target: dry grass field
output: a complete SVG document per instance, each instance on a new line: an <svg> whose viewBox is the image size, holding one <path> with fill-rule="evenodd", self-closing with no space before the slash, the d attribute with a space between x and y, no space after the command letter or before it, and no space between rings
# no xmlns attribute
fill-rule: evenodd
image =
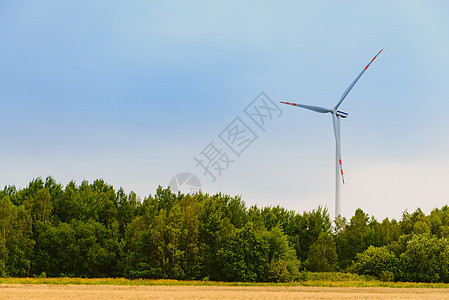
<svg viewBox="0 0 449 300"><path fill-rule="evenodd" d="M252 299L256 300L280 299L284 300L291 299L449 299L449 289L429 288L392 288L370 287L302 287L268 286L235 287L229 286L115 286L93 285L32 285L10 284L0 284L0 299L10 300L17 299L40 299L44 300L69 299L98 300L125 299Z"/></svg>

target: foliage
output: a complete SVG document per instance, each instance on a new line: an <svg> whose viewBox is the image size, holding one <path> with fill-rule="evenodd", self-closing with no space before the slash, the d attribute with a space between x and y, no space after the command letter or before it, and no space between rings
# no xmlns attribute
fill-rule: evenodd
<svg viewBox="0 0 449 300"><path fill-rule="evenodd" d="M65 187L50 177L33 179L23 190L7 185L0 193L0 277L39 277L43 281L55 277L126 277L130 279L165 280L171 279L240 282L273 282L287 283L297 281L303 284L314 284L317 275L322 285L325 276L332 276L328 280L352 275L348 273L324 273L337 270L351 271L385 281L394 280L432 282L449 282L449 207L436 208L427 216L419 209L412 213L405 211L399 221L387 219L379 221L358 208L350 219L338 217L333 228L327 209L321 207L300 213L277 206L267 207L247 206L240 196L198 194L188 195L172 193L169 188L158 187L155 193L141 200L133 191L128 194L121 188L117 190L100 179L91 183L84 181L79 184L71 180ZM357 282L363 287L366 282Z"/></svg>
<svg viewBox="0 0 449 300"><path fill-rule="evenodd" d="M380 247L371 246L363 252L356 255L356 261L353 266L354 270L359 274L371 275L386 281L394 281L394 273L396 273L396 269L398 261L394 254L384 246Z"/></svg>
<svg viewBox="0 0 449 300"><path fill-rule="evenodd" d="M412 239L407 242L407 250L400 256L401 262L401 271L400 276L402 280L407 281L434 282L449 282L449 241L445 238L438 238L427 233L414 235Z"/></svg>
<svg viewBox="0 0 449 300"><path fill-rule="evenodd" d="M331 272L337 270L337 257L335 243L332 236L327 232L322 232L319 236L315 243L311 245L308 255L307 266L308 269L315 272Z"/></svg>

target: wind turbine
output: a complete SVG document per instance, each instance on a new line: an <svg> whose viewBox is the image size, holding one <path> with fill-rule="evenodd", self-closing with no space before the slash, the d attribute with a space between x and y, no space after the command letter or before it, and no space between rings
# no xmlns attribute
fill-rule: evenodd
<svg viewBox="0 0 449 300"><path fill-rule="evenodd" d="M336 145L336 167L335 190L335 217L340 216L340 182L339 178L341 174L342 183L344 184L344 180L342 162L341 156L340 137L340 118L348 118L348 113L338 109L341 104L351 90L360 78L372 63L383 50L382 48L376 55L366 66L349 86L342 95L336 105L332 108L326 108L315 106L285 102L281 102L281 103L298 107L310 110L315 112L322 113L331 113L333 121L333 128L335 137Z"/></svg>

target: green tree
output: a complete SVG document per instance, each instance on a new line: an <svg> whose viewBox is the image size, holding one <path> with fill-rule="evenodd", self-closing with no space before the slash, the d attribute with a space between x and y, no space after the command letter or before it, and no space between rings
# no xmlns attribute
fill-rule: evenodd
<svg viewBox="0 0 449 300"><path fill-rule="evenodd" d="M297 254L297 257L302 261L306 261L310 246L316 241L321 232L329 232L331 229L331 223L328 210L319 206L318 208L309 212L305 212L301 215L292 213L285 216L286 223L283 226L284 232L288 235L290 243L292 244Z"/></svg>
<svg viewBox="0 0 449 300"><path fill-rule="evenodd" d="M236 230L234 237L228 245L221 249L220 248L218 253L224 268L225 280L230 281L264 281L269 268L268 251L269 249L267 241L263 238L263 234L260 229L256 228L253 223L249 222L242 228Z"/></svg>
<svg viewBox="0 0 449 300"><path fill-rule="evenodd" d="M200 266L201 264L201 258L199 254L200 249L199 240L199 221L198 217L199 211L199 205L197 199L197 195L193 196L187 195L180 204L183 213L184 219L184 223L183 225L185 237L183 242L184 256L183 260L185 264L184 269L185 274L187 279L199 279L201 272Z"/></svg>
<svg viewBox="0 0 449 300"><path fill-rule="evenodd" d="M391 221L387 218L382 221L380 228L381 245L388 245L395 241L397 241L400 235L400 229L398 224L396 220L391 220Z"/></svg>
<svg viewBox="0 0 449 300"><path fill-rule="evenodd" d="M140 245L144 235L148 235L148 225L145 218L142 216L136 216L130 223L126 225L125 232L121 249L119 263L123 264L123 270L126 277L135 278L150 278L150 277L147 271L148 267L148 261L143 261L143 256L141 248L143 247L143 251L146 250L145 246ZM159 275L162 270L159 270ZM138 265L143 263L145 265ZM164 216L165 218L165 211Z"/></svg>
<svg viewBox="0 0 449 300"><path fill-rule="evenodd" d="M336 248L335 243L332 236L327 232L321 232L318 238L315 242L310 248L308 255L307 266L309 270L316 272L334 272L337 268L337 259Z"/></svg>
<svg viewBox="0 0 449 300"><path fill-rule="evenodd" d="M241 228L248 222L248 218L246 206L244 201L238 196L231 197L227 195L222 196L226 208L225 215L236 228Z"/></svg>
<svg viewBox="0 0 449 300"><path fill-rule="evenodd" d="M414 229L415 223L421 221L425 222L425 215L419 207L416 211L411 214L406 211L403 212L401 221L400 222L401 233L404 234L412 234L414 233Z"/></svg>
<svg viewBox="0 0 449 300"><path fill-rule="evenodd" d="M14 217L10 224L13 229L13 234L8 237L9 259L8 263L9 275L12 276L19 277L30 276L31 268L31 261L35 242L32 238L32 219L30 213L26 211L23 205L21 205L15 209Z"/></svg>
<svg viewBox="0 0 449 300"><path fill-rule="evenodd" d="M13 221L15 216L14 211L15 207L11 202L8 196L4 196L0 198L0 276L3 277L7 275L7 262L10 258L9 256L8 241L13 233L13 229L11 225Z"/></svg>
<svg viewBox="0 0 449 300"><path fill-rule="evenodd" d="M370 245L365 243L365 236L369 229L368 224L369 219L368 215L359 208L355 212L354 216L350 219L350 223L345 226L343 230L339 231L336 235L335 242L336 240L336 246L337 254L339 262L339 266L341 269L345 269L350 266L355 258L356 254L364 251Z"/></svg>
<svg viewBox="0 0 449 300"><path fill-rule="evenodd" d="M49 224L38 224L35 229L35 235L36 243L35 247L32 267L35 274L40 274L44 272L50 277L67 276L85 276L88 275L81 272L79 264L81 260L80 246L77 242L74 229L69 224L60 222L55 228Z"/></svg>
<svg viewBox="0 0 449 300"><path fill-rule="evenodd" d="M226 204L225 203L220 195L208 196L210 195L199 194L198 197L199 206L198 221L199 221L198 228L199 254L202 259L201 273L201 277L208 277L213 280L224 280L221 274L223 269L217 253L221 247L221 243L226 243L231 242L223 239L222 229L227 232L235 227L225 215Z"/></svg>
<svg viewBox="0 0 449 300"><path fill-rule="evenodd" d="M73 219L81 219L80 206L81 201L79 198L78 190L74 181L71 181L65 188L59 196L54 202L54 208L53 212L59 220L61 222L69 223Z"/></svg>
<svg viewBox="0 0 449 300"><path fill-rule="evenodd" d="M136 206L137 206L136 195L135 193L131 193L128 197L122 187L116 192L117 214L117 219L120 225L120 234L124 234L126 225L131 222L135 214Z"/></svg>
<svg viewBox="0 0 449 300"><path fill-rule="evenodd" d="M407 281L434 282L442 281L447 282L449 281L449 261L448 257L449 251L449 241L445 238L439 239L427 233L425 234L414 235L407 243L407 247L405 252L401 254L400 259L401 266L400 275L400 279Z"/></svg>
<svg viewBox="0 0 449 300"><path fill-rule="evenodd" d="M184 217L180 206L178 203L172 207L168 216L167 221L165 228L166 252L166 257L168 261L168 264L166 272L170 278L180 279L184 279L184 275L185 275L183 266L184 262L183 257L184 259L185 249L182 245L187 234L187 232L183 226L183 221Z"/></svg>
<svg viewBox="0 0 449 300"><path fill-rule="evenodd" d="M269 250L268 255L269 267L268 276L262 280L264 281L285 282L295 279L299 274L300 261L297 257L294 248L290 244L287 237L279 225L274 227L270 231L265 231L264 239L267 241Z"/></svg>
<svg viewBox="0 0 449 300"><path fill-rule="evenodd" d="M29 197L24 203L26 209L31 212L32 220L33 218L33 223L40 224L50 224L52 219L53 205L51 201L51 196L48 189L44 188L45 189L40 189L34 194Z"/></svg>
<svg viewBox="0 0 449 300"><path fill-rule="evenodd" d="M362 274L375 276L381 279L387 279L391 280L394 278L394 274L397 273L397 266L398 260L395 256L393 252L389 251L385 246L379 247L371 246L363 252L356 255L356 260L353 266L354 270L359 274Z"/></svg>
<svg viewBox="0 0 449 300"><path fill-rule="evenodd" d="M147 251L149 259L148 262L149 271L148 275L153 277L160 278L167 278L168 276L169 261L167 257L166 248L166 228L167 218L165 210L161 208L156 218L154 218L150 232L148 247ZM145 241L142 245L146 245Z"/></svg>

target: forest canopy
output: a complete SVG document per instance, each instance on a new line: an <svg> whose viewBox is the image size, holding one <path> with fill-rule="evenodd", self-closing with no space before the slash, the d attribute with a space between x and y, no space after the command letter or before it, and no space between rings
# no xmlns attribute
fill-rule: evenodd
<svg viewBox="0 0 449 300"><path fill-rule="evenodd" d="M0 276L22 277L37 276L60 277L105 277L189 279L201 280L268 282L284 282L300 279L302 271L323 272L339 271L370 275L389 281L449 282L449 207L436 208L427 216L419 209L412 213L405 211L399 221L386 219L378 221L358 208L349 220L339 217L332 221L326 208L321 207L300 213L277 206L265 207L247 206L240 196L174 193L168 188L159 187L154 194L140 200L134 192L127 193L121 188L116 190L99 178L92 183L85 181L78 185L73 181L64 186L50 177L33 179L27 187L19 190L14 186L6 186L0 193Z"/></svg>

